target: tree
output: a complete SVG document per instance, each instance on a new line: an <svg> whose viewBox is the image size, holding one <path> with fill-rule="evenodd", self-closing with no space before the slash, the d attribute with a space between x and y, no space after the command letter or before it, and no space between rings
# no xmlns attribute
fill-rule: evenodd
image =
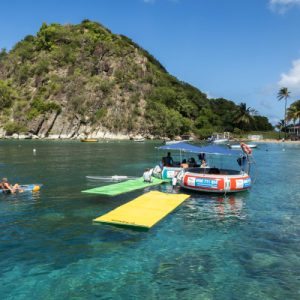
<svg viewBox="0 0 300 300"><path fill-rule="evenodd" d="M292 119L293 123L294 131L295 133L295 124L298 117L297 112L297 108L295 106L291 105L287 110L287 121L291 121Z"/></svg>
<svg viewBox="0 0 300 300"><path fill-rule="evenodd" d="M11 107L12 104L14 99L16 99L17 95L16 91L11 87L10 82L6 81L0 80L0 113L2 109Z"/></svg>
<svg viewBox="0 0 300 300"><path fill-rule="evenodd" d="M280 133L284 127L285 126L285 122L282 118L282 120L279 121L281 122L278 122L275 126L279 131L279 140L280 138Z"/></svg>
<svg viewBox="0 0 300 300"><path fill-rule="evenodd" d="M293 102L287 110L287 119L288 121L292 120L293 121L294 129L294 134L295 132L295 128L297 119L300 119L300 100L296 100L298 101Z"/></svg>
<svg viewBox="0 0 300 300"><path fill-rule="evenodd" d="M0 62L2 58L3 60L7 55L6 49L4 48L3 47L0 51Z"/></svg>
<svg viewBox="0 0 300 300"><path fill-rule="evenodd" d="M246 125L250 124L251 121L253 121L253 114L254 116L257 112L256 110L250 107L249 106L248 108L246 103L241 103L237 106L237 110L235 114L234 123L240 126L242 130L243 129L246 129Z"/></svg>
<svg viewBox="0 0 300 300"><path fill-rule="evenodd" d="M263 131L270 131L274 130L273 125L269 123L268 118L263 116L258 115L253 117L253 121L250 130Z"/></svg>
<svg viewBox="0 0 300 300"><path fill-rule="evenodd" d="M290 96L290 92L289 92L287 87L284 87L280 89L278 93L277 97L279 101L284 99L285 101L284 119L284 128L286 128L286 113L287 109L286 108L287 104L287 100ZM285 131L285 139L286 137L286 129Z"/></svg>

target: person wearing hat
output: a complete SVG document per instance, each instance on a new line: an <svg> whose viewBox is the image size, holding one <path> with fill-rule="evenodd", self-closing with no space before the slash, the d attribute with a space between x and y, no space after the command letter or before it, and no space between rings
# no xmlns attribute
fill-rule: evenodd
<svg viewBox="0 0 300 300"><path fill-rule="evenodd" d="M18 184L13 185L13 186L9 183L7 178L2 178L2 181L0 183L0 190L1 188L4 193L15 193L17 191L23 192L21 191L23 191Z"/></svg>

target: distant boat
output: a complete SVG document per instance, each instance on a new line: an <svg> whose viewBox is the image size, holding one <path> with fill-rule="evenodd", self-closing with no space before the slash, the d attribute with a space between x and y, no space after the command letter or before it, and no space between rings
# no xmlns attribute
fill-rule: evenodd
<svg viewBox="0 0 300 300"><path fill-rule="evenodd" d="M145 138L140 138L138 139L134 139L134 142L145 142Z"/></svg>
<svg viewBox="0 0 300 300"><path fill-rule="evenodd" d="M81 139L81 142L98 142L98 139L88 138L84 139Z"/></svg>
<svg viewBox="0 0 300 300"><path fill-rule="evenodd" d="M223 132L225 133L220 134L222 133L215 133L208 139L208 143L209 142L216 144L223 144L228 142L230 138L230 133L228 132Z"/></svg>
<svg viewBox="0 0 300 300"><path fill-rule="evenodd" d="M222 139L218 139L212 140L212 143L217 144L223 144L229 141L227 138L220 138Z"/></svg>
<svg viewBox="0 0 300 300"><path fill-rule="evenodd" d="M240 144L228 144L228 146L232 149L241 149L241 148ZM247 144L248 147L253 148L257 148L257 145L255 144Z"/></svg>
<svg viewBox="0 0 300 300"><path fill-rule="evenodd" d="M165 141L166 146L167 145L170 145L183 142L187 142L190 140L171 140L169 141Z"/></svg>

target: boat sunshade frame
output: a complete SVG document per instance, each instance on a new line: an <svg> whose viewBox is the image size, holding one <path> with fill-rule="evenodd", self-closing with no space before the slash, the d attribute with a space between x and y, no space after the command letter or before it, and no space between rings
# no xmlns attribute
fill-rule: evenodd
<svg viewBox="0 0 300 300"><path fill-rule="evenodd" d="M241 153L241 150L240 153L235 150L230 149L220 146L217 145L199 146L192 145L188 143L182 142L181 142L169 145L165 145L158 147L157 148L157 149L162 150L175 150L184 152L197 153L197 154L201 153L219 155L232 155L236 156L236 155Z"/></svg>

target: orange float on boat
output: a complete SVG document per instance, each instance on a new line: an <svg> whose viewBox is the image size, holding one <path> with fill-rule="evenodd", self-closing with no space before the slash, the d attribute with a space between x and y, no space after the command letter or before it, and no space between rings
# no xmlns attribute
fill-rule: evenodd
<svg viewBox="0 0 300 300"><path fill-rule="evenodd" d="M250 155L252 154L252 150L247 144L243 143L240 144L240 145L242 149L242 150L245 154Z"/></svg>

